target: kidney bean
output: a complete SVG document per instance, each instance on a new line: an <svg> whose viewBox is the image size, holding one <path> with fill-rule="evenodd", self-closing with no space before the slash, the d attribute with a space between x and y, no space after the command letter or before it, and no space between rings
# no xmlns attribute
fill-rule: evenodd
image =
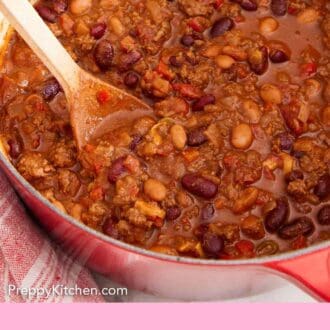
<svg viewBox="0 0 330 330"><path fill-rule="evenodd" d="M270 50L269 57L271 61L271 62L276 63L282 63L288 61L290 59L288 55L283 51L282 50L272 49L274 50Z"/></svg>
<svg viewBox="0 0 330 330"><path fill-rule="evenodd" d="M9 155L14 159L18 158L22 152L23 148L22 142L17 138L13 139L11 139L7 142L9 146Z"/></svg>
<svg viewBox="0 0 330 330"><path fill-rule="evenodd" d="M309 218L305 216L294 219L291 223L290 223L283 226L278 230L278 234L280 238L285 239L292 239L297 237L301 235L305 236L309 236L313 233L315 228L313 222L310 218Z"/></svg>
<svg viewBox="0 0 330 330"><path fill-rule="evenodd" d="M276 206L266 214L265 219L265 226L267 231L271 233L273 233L277 231L287 220L289 215L289 206L287 200L283 199L278 199L276 202Z"/></svg>
<svg viewBox="0 0 330 330"><path fill-rule="evenodd" d="M139 75L134 72L129 72L125 75L124 80L124 82L126 86L130 88L134 88L138 85L139 81Z"/></svg>
<svg viewBox="0 0 330 330"><path fill-rule="evenodd" d="M287 182L295 181L296 180L302 180L304 179L304 175L302 171L298 170L295 170L291 171L291 172L287 174L285 178Z"/></svg>
<svg viewBox="0 0 330 330"><path fill-rule="evenodd" d="M210 31L210 36L213 38L223 35L226 32L234 28L235 24L233 20L231 18L227 17L222 17L214 22L212 27Z"/></svg>
<svg viewBox="0 0 330 330"><path fill-rule="evenodd" d="M123 174L126 170L124 164L124 162L126 158L126 156L122 156L113 161L111 167L109 168L108 175L108 181L111 183L115 183L122 173Z"/></svg>
<svg viewBox="0 0 330 330"><path fill-rule="evenodd" d="M132 140L129 147L131 150L135 151L138 145L142 140L142 136L140 135L134 135L132 138Z"/></svg>
<svg viewBox="0 0 330 330"><path fill-rule="evenodd" d="M112 45L110 41L105 39L100 41L99 41L94 49L94 58L96 63L102 70L106 70L110 68L112 64L114 56L114 50Z"/></svg>
<svg viewBox="0 0 330 330"><path fill-rule="evenodd" d="M177 57L175 56L171 56L169 59L169 61L170 65L171 65L178 68L182 66L183 63L179 61Z"/></svg>
<svg viewBox="0 0 330 330"><path fill-rule="evenodd" d="M324 225L330 225L330 204L326 204L328 205L323 206L319 211L317 215L317 219L319 224Z"/></svg>
<svg viewBox="0 0 330 330"><path fill-rule="evenodd" d="M271 2L270 7L273 14L277 16L283 16L286 14L287 10L287 0L271 0Z"/></svg>
<svg viewBox="0 0 330 330"><path fill-rule="evenodd" d="M206 142L207 140L207 138L204 133L205 128L198 128L191 131L189 132L187 136L187 144L190 146L198 146Z"/></svg>
<svg viewBox="0 0 330 330"><path fill-rule="evenodd" d="M53 0L52 3L52 9L58 14L63 14L68 8L68 0Z"/></svg>
<svg viewBox="0 0 330 330"><path fill-rule="evenodd" d="M91 28L90 31L91 36L95 38L95 39L99 39L103 37L106 31L107 27L107 25L103 22L102 22L94 24Z"/></svg>
<svg viewBox="0 0 330 330"><path fill-rule="evenodd" d="M43 87L42 92L41 91L44 100L49 101L50 101L61 91L61 87L58 82L55 78L48 80Z"/></svg>
<svg viewBox="0 0 330 330"><path fill-rule="evenodd" d="M197 196L206 199L212 199L216 195L218 191L218 187L215 183L208 179L198 174L191 173L183 176L181 182L184 189Z"/></svg>
<svg viewBox="0 0 330 330"><path fill-rule="evenodd" d="M142 55L139 51L133 50L129 52L129 53L121 55L118 66L121 71L126 71L128 70L142 58Z"/></svg>
<svg viewBox="0 0 330 330"><path fill-rule="evenodd" d="M275 241L271 240L265 240L258 245L256 249L256 255L259 256L267 256L275 254L279 249L279 247L277 243Z"/></svg>
<svg viewBox="0 0 330 330"><path fill-rule="evenodd" d="M254 0L241 0L240 5L241 8L247 11L256 11L258 9L258 5L256 1Z"/></svg>
<svg viewBox="0 0 330 330"><path fill-rule="evenodd" d="M57 20L58 16L56 12L52 9L48 7L41 5L37 5L35 8L39 15L46 21L51 23L55 23Z"/></svg>
<svg viewBox="0 0 330 330"><path fill-rule="evenodd" d="M330 173L329 175L328 173L323 175L319 178L318 182L314 188L314 194L320 198L322 200L326 198L330 195Z"/></svg>
<svg viewBox="0 0 330 330"><path fill-rule="evenodd" d="M208 94L203 96L192 104L192 111L203 111L206 105L215 104L215 96L211 94Z"/></svg>
<svg viewBox="0 0 330 330"><path fill-rule="evenodd" d="M180 217L181 213L181 211L180 207L176 206L171 206L166 209L166 219L170 221L172 221Z"/></svg>
<svg viewBox="0 0 330 330"><path fill-rule="evenodd" d="M119 233L117 228L116 226L116 222L117 224L118 220L115 216L111 216L107 218L106 219L102 227L102 229L103 233L114 238L118 238L119 237Z"/></svg>
<svg viewBox="0 0 330 330"><path fill-rule="evenodd" d="M290 134L286 132L281 133L277 134L275 138L278 139L279 143L279 146L281 150L285 150L287 151L291 149L294 141L294 137Z"/></svg>
<svg viewBox="0 0 330 330"><path fill-rule="evenodd" d="M183 35L180 41L182 45L187 46L185 47L189 47L193 45L195 41L192 35L186 35L188 34L184 35Z"/></svg>
<svg viewBox="0 0 330 330"><path fill-rule="evenodd" d="M211 219L213 216L215 212L214 207L212 203L207 203L209 204L206 204L202 207L200 217L202 221L206 221Z"/></svg>
<svg viewBox="0 0 330 330"><path fill-rule="evenodd" d="M207 232L203 235L202 242L202 246L203 250L207 256L217 258L222 250L223 250L224 244L223 238L211 232Z"/></svg>
<svg viewBox="0 0 330 330"><path fill-rule="evenodd" d="M256 48L251 50L248 55L248 62L250 67L253 72L259 75L263 74L267 71L268 67L268 51L266 47L262 46L263 47Z"/></svg>

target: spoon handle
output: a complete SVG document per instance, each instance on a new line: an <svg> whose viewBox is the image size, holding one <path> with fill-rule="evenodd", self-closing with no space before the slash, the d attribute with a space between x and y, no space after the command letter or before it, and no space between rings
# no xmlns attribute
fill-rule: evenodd
<svg viewBox="0 0 330 330"><path fill-rule="evenodd" d="M57 79L66 93L72 92L72 89L79 84L79 67L43 21L28 0L0 0L0 9L6 18L45 65Z"/></svg>

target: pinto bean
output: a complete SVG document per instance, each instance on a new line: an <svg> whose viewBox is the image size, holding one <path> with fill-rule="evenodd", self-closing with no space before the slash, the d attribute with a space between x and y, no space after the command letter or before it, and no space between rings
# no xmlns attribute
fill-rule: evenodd
<svg viewBox="0 0 330 330"><path fill-rule="evenodd" d="M229 69L235 62L235 60L231 57L227 55L218 55L215 59L215 61L219 68L224 69Z"/></svg>
<svg viewBox="0 0 330 330"><path fill-rule="evenodd" d="M305 216L304 217L300 217L295 219L290 223L281 227L278 232L279 237L283 239L292 239L302 235L305 236L309 236L314 232L315 228L312 220Z"/></svg>
<svg viewBox="0 0 330 330"><path fill-rule="evenodd" d="M262 84L260 91L260 95L263 100L268 103L279 104L282 102L282 93L278 87L272 84L264 84L263 86Z"/></svg>
<svg viewBox="0 0 330 330"><path fill-rule="evenodd" d="M283 16L286 14L287 10L287 0L271 0L271 2L270 7L273 14L277 16Z"/></svg>
<svg viewBox="0 0 330 330"><path fill-rule="evenodd" d="M91 9L92 5L92 0L72 0L70 3L70 11L75 15L79 16L84 14Z"/></svg>
<svg viewBox="0 0 330 330"><path fill-rule="evenodd" d="M151 178L144 182L144 190L145 194L153 200L157 201L161 201L165 199L167 194L167 190L163 183L155 179L154 179Z"/></svg>
<svg viewBox="0 0 330 330"><path fill-rule="evenodd" d="M286 199L278 199L276 202L276 206L266 214L264 221L265 221L265 226L267 231L271 233L273 233L277 231L287 220L289 215L289 205Z"/></svg>
<svg viewBox="0 0 330 330"><path fill-rule="evenodd" d="M315 9L313 7L309 7L304 9L297 15L297 21L302 24L307 24L315 22L319 17L319 12Z"/></svg>
<svg viewBox="0 0 330 330"><path fill-rule="evenodd" d="M242 149L246 149L250 147L253 141L253 136L252 132L251 127L247 124L242 123L233 128L231 134L231 143L235 148Z"/></svg>
<svg viewBox="0 0 330 330"><path fill-rule="evenodd" d="M206 199L212 199L217 194L218 190L218 186L212 181L198 174L191 173L183 176L181 182L184 189L197 196Z"/></svg>
<svg viewBox="0 0 330 330"><path fill-rule="evenodd" d="M180 150L184 149L185 146L187 141L187 135L183 127L183 126L176 124L172 126L170 130L170 133L172 140L173 143L176 148L176 149Z"/></svg>
<svg viewBox="0 0 330 330"><path fill-rule="evenodd" d="M256 255L259 256L267 256L275 254L279 250L279 246L278 245L275 241L271 240L265 240L258 245L256 249Z"/></svg>
<svg viewBox="0 0 330 330"><path fill-rule="evenodd" d="M277 30L279 26L279 24L277 20L272 17L264 17L266 18L262 18L259 22L259 28L260 32L265 34L273 32Z"/></svg>
<svg viewBox="0 0 330 330"><path fill-rule="evenodd" d="M113 60L114 56L114 50L112 45L110 41L105 39L100 41L99 41L94 49L94 58L96 63L102 70L106 70L110 68L112 65Z"/></svg>
<svg viewBox="0 0 330 330"><path fill-rule="evenodd" d="M222 17L213 23L213 25L210 31L210 36L213 38L223 35L226 32L234 28L235 24L233 20L231 18L227 17Z"/></svg>
<svg viewBox="0 0 330 330"><path fill-rule="evenodd" d="M250 215L245 218L241 221L240 227L243 233L249 238L256 240L262 239L265 235L265 232L263 223L262 219L258 217L253 215Z"/></svg>
<svg viewBox="0 0 330 330"><path fill-rule="evenodd" d="M317 219L319 224L324 225L330 225L330 204L326 204L328 205L323 206L319 211L317 215Z"/></svg>

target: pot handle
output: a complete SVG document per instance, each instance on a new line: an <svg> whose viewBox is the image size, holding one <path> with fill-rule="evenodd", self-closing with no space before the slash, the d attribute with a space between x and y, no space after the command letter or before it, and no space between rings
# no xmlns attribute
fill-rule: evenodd
<svg viewBox="0 0 330 330"><path fill-rule="evenodd" d="M281 273L280 275L287 277L295 282L297 285L320 301L325 301L330 302L330 249L325 249L307 255L303 255L292 259L279 261L265 264L265 266Z"/></svg>

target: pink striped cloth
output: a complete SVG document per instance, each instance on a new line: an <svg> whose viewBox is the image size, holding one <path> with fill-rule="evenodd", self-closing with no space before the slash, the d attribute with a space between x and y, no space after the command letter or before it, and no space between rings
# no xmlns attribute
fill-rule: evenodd
<svg viewBox="0 0 330 330"><path fill-rule="evenodd" d="M0 302L100 302L104 301L91 274L82 266L70 258L53 243L32 220L25 211L19 199L2 172L0 170ZM83 295L82 291L85 287L87 291Z"/></svg>

